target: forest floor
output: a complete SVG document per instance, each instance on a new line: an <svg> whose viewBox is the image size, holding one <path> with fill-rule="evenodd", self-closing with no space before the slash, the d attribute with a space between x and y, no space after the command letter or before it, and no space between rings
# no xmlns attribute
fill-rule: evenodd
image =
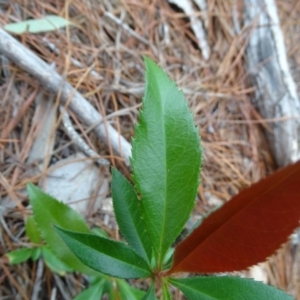
<svg viewBox="0 0 300 300"><path fill-rule="evenodd" d="M21 43L49 64L104 116L104 122L111 125L130 142L141 105L144 82L144 70L143 55L149 56L162 67L184 92L200 134L203 148L203 165L194 214L195 219L228 200L239 191L273 172L276 168L264 132L270 129L251 102L254 90L246 66L245 52L250 30L243 27L243 7L238 0L235 7L235 21L239 23L242 30L237 34L233 19L234 1L210 0L206 15L195 8L195 16L203 21L207 42L210 48L209 58L205 59L191 26L191 22L184 12L166 0L118 0L62 1L16 0L0 2L0 25L25 20L29 18L36 19L48 15L58 15L70 20L74 25L51 32L34 34L26 33L14 37ZM4 255L29 243L24 231L24 222L30 212L27 195L24 191L27 182L39 183L53 171L53 167L80 152L78 144L71 138L62 122L62 117L58 109L60 96L49 94L39 81L1 55L0 96L0 285L0 299L32 299L37 281L38 262L29 262L11 266ZM289 241L264 264L244 272L245 276L253 276L288 292L300 300L300 275L299 246ZM277 1L278 9L292 71L299 91L300 83L300 49L299 45L300 29L300 5L298 0ZM81 208L91 226L96 224L106 230L111 237L118 238L110 203L110 167L96 167L99 172L96 195L101 191L101 203L92 211L90 203L95 197L89 197ZM36 299L52 299L54 289L58 299L70 299L85 287L81 276L71 274L61 277L54 274L45 266L40 279L41 290L35 295ZM91 128L82 123L76 114L70 113L72 125L90 147L129 177L130 170L123 160L119 157L97 137ZM80 157L81 161L94 162L94 158Z"/></svg>

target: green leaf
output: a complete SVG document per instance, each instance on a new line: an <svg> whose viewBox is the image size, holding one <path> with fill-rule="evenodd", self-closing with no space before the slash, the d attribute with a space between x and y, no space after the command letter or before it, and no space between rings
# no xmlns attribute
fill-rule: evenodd
<svg viewBox="0 0 300 300"><path fill-rule="evenodd" d="M49 15L41 19L33 19L20 22L16 23L11 23L4 26L4 29L12 33L17 34L22 34L26 32L32 33L36 33L52 31L65 27L68 25L72 24L71 22L61 17L53 15Z"/></svg>
<svg viewBox="0 0 300 300"><path fill-rule="evenodd" d="M42 249L39 247L34 248L32 250L31 258L34 262L35 261L40 258L40 257L42 253Z"/></svg>
<svg viewBox="0 0 300 300"><path fill-rule="evenodd" d="M171 266L173 261L174 250L176 249L172 248L169 248L166 254L164 262L164 269L168 269L172 267Z"/></svg>
<svg viewBox="0 0 300 300"><path fill-rule="evenodd" d="M127 282L121 279L120 278L117 282L119 288L120 294L122 300L141 300L145 296L145 292L130 286Z"/></svg>
<svg viewBox="0 0 300 300"><path fill-rule="evenodd" d="M100 282L86 289L74 298L73 300L98 300L102 297L104 292L104 288L106 281L105 279L102 279Z"/></svg>
<svg viewBox="0 0 300 300"><path fill-rule="evenodd" d="M172 297L170 291L169 292L168 282L164 281L163 283L162 290L162 300L172 300Z"/></svg>
<svg viewBox="0 0 300 300"><path fill-rule="evenodd" d="M139 122L135 128L135 137L132 141L132 156L131 161L133 172L133 178L137 192L141 195L143 212L147 230L153 246L158 265L161 266L165 253L176 238L181 232L193 208L198 185L201 160L201 154L199 136L183 94L159 67L149 59L145 57L146 69L146 86L142 109Z"/></svg>
<svg viewBox="0 0 300 300"><path fill-rule="evenodd" d="M122 300L121 298L120 291L116 288L111 288L111 289L108 294L109 295L108 298L110 300Z"/></svg>
<svg viewBox="0 0 300 300"><path fill-rule="evenodd" d="M111 240L94 235L81 233L65 230L61 228L55 227L55 229L77 257L86 265L95 270L111 276L123 278L142 278L150 276L150 271L146 262L128 246L123 243Z"/></svg>
<svg viewBox="0 0 300 300"><path fill-rule="evenodd" d="M20 248L22 249L15 250L8 253L6 253L6 255L8 259L10 264L17 264L22 263L26 261L32 256L33 250L32 248Z"/></svg>
<svg viewBox="0 0 300 300"><path fill-rule="evenodd" d="M42 236L45 240L54 254L70 267L75 270L87 274L94 274L95 272L81 263L60 238L51 225L56 225L66 229L73 230L79 232L88 233L90 230L82 217L70 207L48 195L32 184L28 184L27 188L34 215L34 219Z"/></svg>
<svg viewBox="0 0 300 300"><path fill-rule="evenodd" d="M37 244L41 244L42 242L41 236L33 217L34 216L29 216L26 221L25 227L26 233L26 234L29 238L31 242Z"/></svg>
<svg viewBox="0 0 300 300"><path fill-rule="evenodd" d="M114 279L112 280L107 285L107 291L108 297L106 297L110 300L121 300L119 293L119 289L118 291L117 287L115 283L115 280Z"/></svg>
<svg viewBox="0 0 300 300"><path fill-rule="evenodd" d="M61 276L63 276L68 272L72 272L72 269L62 261L46 246L45 245L42 249L42 254L45 262L48 267L54 272Z"/></svg>
<svg viewBox="0 0 300 300"><path fill-rule="evenodd" d="M156 296L155 295L155 287L154 283L153 283L145 295L142 299L143 300L157 300Z"/></svg>
<svg viewBox="0 0 300 300"><path fill-rule="evenodd" d="M92 228L91 231L92 233L101 237L107 238L108 236L107 232L100 228L96 227Z"/></svg>
<svg viewBox="0 0 300 300"><path fill-rule="evenodd" d="M130 246L142 257L149 262L151 259L152 250L151 243L147 234L145 224L142 218L141 206L141 202L138 198L132 186L126 179L122 174L115 169L112 169L112 190L113 204L116 217L121 232L124 237Z"/></svg>
<svg viewBox="0 0 300 300"><path fill-rule="evenodd" d="M266 299L279 300L292 300L292 297L284 292L273 287L253 280L254 279L248 279L236 277L213 277L200 277L177 279L169 278L168 281L173 285L180 289L189 300L213 300L211 299L219 300L241 300L245 299L250 300Z"/></svg>

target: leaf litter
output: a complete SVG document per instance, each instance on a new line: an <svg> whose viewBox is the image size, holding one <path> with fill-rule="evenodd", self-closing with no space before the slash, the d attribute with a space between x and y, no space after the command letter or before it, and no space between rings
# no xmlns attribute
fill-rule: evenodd
<svg viewBox="0 0 300 300"><path fill-rule="evenodd" d="M34 0L0 3L0 25L32 19L38 19L46 15L57 15L71 21L75 26L39 34L24 33L16 38L49 64L55 63L57 73L61 74L100 112L106 117L105 121L112 125L129 141L133 133L133 125L137 122L144 82L143 54L151 57L173 78L184 93L194 116L204 148L203 167L193 219L197 220L220 203L225 202L244 188L273 172L275 166L261 128L268 128L268 123L263 121L250 102L252 87L247 78L243 53L246 41L244 32L234 33L231 2L218 0L210 3L204 22L207 40L211 49L210 60L204 61L198 46L198 42L184 13L166 1L153 0L150 4L146 1L98 1L84 2L77 0L70 2L51 0L47 2ZM6 203L7 209L0 212L0 298L20 295L24 299L30 299L38 278L38 263L32 262L11 266L3 255L28 243L28 239L24 236L24 219L30 213L27 197L21 192L28 181L39 182L54 164L79 152L78 146L65 134L59 114L55 126L55 142L49 161L42 172L36 172L36 165L28 163L29 156L33 143L33 116L38 106L33 104L31 96L44 90L38 81L1 56L2 70L0 88L1 99L0 104L0 206ZM267 274L268 282L299 298L299 280L300 276L299 261L300 253L298 244L288 242L268 262L263 264ZM297 0L277 1L290 59L293 63L295 77L299 79L299 50L297 36L293 32L299 32L297 21L300 14L300 7ZM38 299L48 299L57 294L63 299L69 299L79 292L85 282L83 278L68 275L61 280L46 269ZM130 172L122 160L114 155L111 149L98 140L92 130L79 122L76 115L71 115L74 127L92 149L107 159L128 177ZM115 238L120 237L112 215L98 210L93 215L89 215L88 221L91 226L97 225L108 231L109 235ZM103 176L110 179L110 169L100 166ZM108 192L103 203L111 203ZM16 122L12 128L9 122L18 116ZM238 4L238 17L243 14ZM179 293L176 299L182 299ZM51 146L50 139L46 146Z"/></svg>

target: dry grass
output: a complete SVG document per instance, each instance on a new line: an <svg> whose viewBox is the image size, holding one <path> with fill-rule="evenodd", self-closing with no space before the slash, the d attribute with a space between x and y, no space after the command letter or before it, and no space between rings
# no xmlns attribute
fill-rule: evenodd
<svg viewBox="0 0 300 300"><path fill-rule="evenodd" d="M144 69L142 54L151 57L170 75L183 90L195 117L204 150L204 163L195 214L204 214L217 204L228 200L240 190L263 177L275 169L262 129L268 130L268 123L263 121L249 100L253 91L245 68L244 53L249 32L244 28L239 35L235 33L232 18L232 1L209 1L209 12L206 24L209 44L212 50L210 61L204 61L186 15L164 0L120 0L60 1L17 0L1 4L0 25L30 18L39 18L46 14L54 14L68 18L77 25L64 30L36 35L26 33L16 38L48 63L55 63L56 69L93 104L120 133L129 140L133 133L133 125L137 121L144 81ZM0 215L0 299L31 299L39 263L33 262L11 267L3 254L20 247L28 242L24 234L24 218L27 214L28 199L19 192L28 181L38 182L40 174L32 178L29 171L33 167L26 162L33 140L31 122L35 107L33 103L37 93L43 89L37 81L2 57L2 67L0 91L0 178L0 196L14 206ZM294 265L299 261L297 247L287 244L267 265L270 282L275 285L299 296L299 271ZM69 299L83 287L84 279L69 274L63 279L53 276L45 266L43 270L42 291L36 299L50 299L56 291L58 299ZM283 27L287 37L289 54L296 65L300 64L298 40L294 35L295 29L299 31L300 6L297 0L278 1ZM74 125L93 149L110 159L111 163L129 175L129 169L89 131L72 115ZM76 150L58 122L54 149L57 160ZM104 224L99 213L90 217L90 223ZM125 29L109 17L108 12L129 26ZM241 17L242 6L238 5ZM55 44L56 51L50 48ZM116 234L110 229L111 236Z"/></svg>

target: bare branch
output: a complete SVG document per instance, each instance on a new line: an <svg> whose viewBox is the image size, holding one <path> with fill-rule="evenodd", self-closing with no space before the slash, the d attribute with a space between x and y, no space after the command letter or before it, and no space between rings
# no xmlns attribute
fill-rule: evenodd
<svg viewBox="0 0 300 300"><path fill-rule="evenodd" d="M95 157L98 164L101 165L108 166L110 165L109 161L101 157L92 149L89 146L81 137L75 130L70 119L68 112L62 107L60 107L60 111L62 114L62 121L66 131L71 140L87 155L90 157Z"/></svg>
<svg viewBox="0 0 300 300"><path fill-rule="evenodd" d="M115 130L111 125L103 123L103 118L95 108L79 93L67 82L46 63L38 57L32 52L3 30L0 28L0 52L21 68L26 71L39 80L46 89L55 94L60 93L60 104L69 106L67 107L76 114L80 120L88 126L91 126L97 124L94 128L95 133L106 145L111 144L113 150L124 157L126 164L129 164L129 158L131 154L131 144Z"/></svg>
<svg viewBox="0 0 300 300"><path fill-rule="evenodd" d="M192 30L193 30L198 41L199 48L201 49L204 60L208 60L210 56L210 47L207 41L206 36L206 32L204 28L204 26L201 20L194 15L195 13L192 4L193 3L189 0L169 0L169 2L174 4L184 11L186 15L190 18ZM199 0L197 4L198 5L200 5L200 2Z"/></svg>
<svg viewBox="0 0 300 300"><path fill-rule="evenodd" d="M293 117L300 116L300 105L295 83L291 75L288 63L284 40L278 17L276 3L272 0L244 0L245 6L244 16L246 23L251 29L255 24L255 28L251 34L247 51L248 63L248 67L257 87L256 91L254 104L258 107L262 116L267 119L285 117L289 117L289 121L270 124L272 128L273 132L267 134L276 161L279 166L283 166L298 160L300 156L300 120Z"/></svg>

